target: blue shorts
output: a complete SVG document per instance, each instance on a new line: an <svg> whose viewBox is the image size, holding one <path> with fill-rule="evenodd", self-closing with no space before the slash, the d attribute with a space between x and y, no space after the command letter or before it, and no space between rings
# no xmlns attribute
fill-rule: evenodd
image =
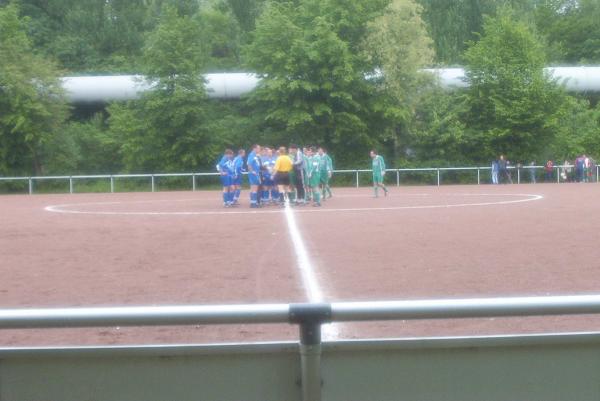
<svg viewBox="0 0 600 401"><path fill-rule="evenodd" d="M240 174L236 176L238 177L232 177L231 184L231 185L240 186L242 185L242 175Z"/></svg>
<svg viewBox="0 0 600 401"><path fill-rule="evenodd" d="M267 176L269 177L264 177L263 180L262 185L265 186L273 186L275 185L274 180L270 177L272 176Z"/></svg>
<svg viewBox="0 0 600 401"><path fill-rule="evenodd" d="M221 182L223 187L228 187L232 185L232 177L228 175L222 175L220 176Z"/></svg>
<svg viewBox="0 0 600 401"><path fill-rule="evenodd" d="M256 174L250 173L248 175L250 185L261 185L261 183L260 176Z"/></svg>

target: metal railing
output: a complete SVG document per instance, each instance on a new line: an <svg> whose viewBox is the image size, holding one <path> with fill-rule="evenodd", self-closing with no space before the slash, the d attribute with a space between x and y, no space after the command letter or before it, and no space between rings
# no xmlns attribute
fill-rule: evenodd
<svg viewBox="0 0 600 401"><path fill-rule="evenodd" d="M0 310L0 329L27 328L133 326L190 325L288 323L299 325L302 399L306 401L321 401L321 326L326 323L385 320L434 319L521 316L584 314L600 313L600 295L579 296L566 296L433 300L370 302L343 302L329 303L203 306L127 307L59 309L22 309Z"/></svg>
<svg viewBox="0 0 600 401"><path fill-rule="evenodd" d="M196 191L198 187L197 182L197 177L214 177L214 185L218 185L219 173L197 172L199 173L168 173L146 174L123 174L91 175L12 177L0 177L0 182L27 182L27 192L32 195L35 191L35 183L46 181L63 181L68 182L70 194L76 193L76 181L87 180L108 180L111 194L116 192L116 180L142 178L147 179L150 191L154 192L158 190L158 179L170 177L190 177L190 190ZM433 168L411 168L387 169L385 174L395 175L395 185L400 186L402 182L401 176L405 174L432 173L436 180L431 184L439 186L443 185L443 174L449 172L476 172L476 181L477 185L491 181L482 177L483 172L491 176L491 167L435 167ZM531 182L531 178L523 180L525 172L544 170L545 166L524 166L520 167L512 166L507 170L516 174L516 183ZM353 183L356 188L361 186L360 176L371 174L373 170L363 169L345 169L332 171L336 175L354 175ZM565 182L561 177L561 173L566 169L574 169L573 165L553 166L552 179L558 183ZM591 177L590 181L600 182L600 164L592 170L595 174Z"/></svg>

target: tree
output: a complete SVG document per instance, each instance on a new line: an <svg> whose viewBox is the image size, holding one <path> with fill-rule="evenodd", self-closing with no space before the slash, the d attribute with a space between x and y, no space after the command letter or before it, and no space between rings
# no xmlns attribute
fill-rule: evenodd
<svg viewBox="0 0 600 401"><path fill-rule="evenodd" d="M196 22L201 26L202 32L201 36L203 40L208 46L208 54L209 58L206 63L209 70L215 71L234 70L239 69L240 64L241 38L241 30L238 22L230 10L226 5L216 6L212 5L201 9L195 16Z"/></svg>
<svg viewBox="0 0 600 401"><path fill-rule="evenodd" d="M207 50L201 36L201 28L191 16L180 16L175 8L166 7L158 25L148 38L144 50L144 72L147 79L154 87L152 91L144 95L140 100L121 104L114 103L109 108L111 133L121 138L121 152L126 170L131 171L148 171L208 168L216 157L215 140L211 134L208 115L210 106L207 101L201 73L207 58Z"/></svg>
<svg viewBox="0 0 600 401"><path fill-rule="evenodd" d="M56 137L67 115L67 108L54 64L34 53L30 40L27 35L27 20L19 18L17 5L9 5L0 8L0 72L0 172L15 174L44 174L44 163L49 157L48 146Z"/></svg>
<svg viewBox="0 0 600 401"><path fill-rule="evenodd" d="M365 42L366 53L380 75L373 81L378 83L382 96L390 96L393 101L387 105L385 113L391 120L392 136L395 160L399 158L400 143L402 138L408 136L408 127L413 119L416 106L421 96L431 88L433 82L432 75L421 70L433 61L434 54L432 48L432 44L420 15L422 8L412 0L393 0L385 9L382 14L368 23L368 32Z"/></svg>
<svg viewBox="0 0 600 401"><path fill-rule="evenodd" d="M544 158L547 159L573 160L578 155L585 154L593 156L597 161L600 160L600 103L594 107L590 107L589 101L568 96L560 112L559 120L560 122L559 129L554 139L545 151Z"/></svg>
<svg viewBox="0 0 600 401"><path fill-rule="evenodd" d="M544 2L536 11L536 22L541 33L545 35L549 43L549 55L553 63L577 63L592 64L600 62L600 3L596 0L553 0Z"/></svg>
<svg viewBox="0 0 600 401"><path fill-rule="evenodd" d="M360 47L368 18L378 1L362 2L335 0L316 1L309 0L300 2L269 3L262 15L258 20L253 42L246 47L244 53L247 65L263 77L260 86L250 97L249 101L264 117L262 130L265 134L265 139L272 143L285 144L291 141L306 144L320 144L338 151L338 164L355 160L359 152L363 152L374 140L368 136L369 101L375 94L373 86L365 78L365 73L370 70L363 54L351 50Z"/></svg>
<svg viewBox="0 0 600 401"><path fill-rule="evenodd" d="M543 70L545 63L545 53L540 41L534 34L527 24L521 21L509 10L504 10L496 18L486 17L484 25L484 33L479 41L471 45L465 55L467 62L465 74L470 86L466 93L468 111L465 117L470 130L469 135L470 151L481 160L486 160L500 153L506 153L514 160L528 160L551 142L557 130L558 113L564 100L564 93Z"/></svg>
<svg viewBox="0 0 600 401"><path fill-rule="evenodd" d="M520 15L531 15L545 0L417 0L424 7L423 17L427 24L429 32L434 42L436 61L443 65L460 65L464 62L463 55L468 46L469 42L476 40L478 35L483 32L484 15L495 17L498 9L508 6L518 11Z"/></svg>

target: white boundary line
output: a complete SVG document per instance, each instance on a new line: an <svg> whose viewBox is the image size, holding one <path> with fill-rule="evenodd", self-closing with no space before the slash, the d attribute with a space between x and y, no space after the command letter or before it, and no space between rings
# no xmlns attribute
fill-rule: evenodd
<svg viewBox="0 0 600 401"><path fill-rule="evenodd" d="M213 215L276 214L285 213L282 209L272 210L239 210L217 211L192 211L170 212L134 212L92 211L68 210L67 208L82 206L97 206L131 204L140 203L165 202L181 202L184 200L163 200L149 201L144 201L79 203L69 204L49 205L44 208L45 211L66 214L96 215L153 216L170 216ZM460 203L456 204L426 205L379 207L345 208L294 209L299 213L320 213L343 212L372 212L402 210L425 209L450 208L477 206L484 206L503 205L520 203L540 200L544 198L542 195L532 194L444 194L444 196L495 196L526 197L524 199L490 202Z"/></svg>
<svg viewBox="0 0 600 401"><path fill-rule="evenodd" d="M298 269L300 270L302 280L309 302L314 303L324 302L325 298L319 284L315 271L315 267L311 262L303 240L297 225L294 211L287 201L284 210L290 236L296 256ZM340 335L337 324L327 324L322 326L324 340L334 340L338 339Z"/></svg>
<svg viewBox="0 0 600 401"><path fill-rule="evenodd" d="M306 292L308 301L314 303L323 302L325 299L317 278L314 266L311 262L295 218L295 213L326 212L387 211L411 209L425 209L501 205L533 201L543 199L543 195L529 194L445 194L445 196L497 196L526 197L521 199L506 201L450 204L440 205L424 205L389 207L320 209L293 209L286 203L284 210L244 211L180 212L91 212L63 209L69 207L99 205L112 205L159 202L192 201L196 199L182 200L150 200L127 202L106 202L52 205L46 206L45 210L49 212L76 214L109 215L190 215L263 214L284 213L297 261L297 265L301 275L303 286ZM328 340L335 340L340 338L339 324L327 324L323 326L323 339Z"/></svg>

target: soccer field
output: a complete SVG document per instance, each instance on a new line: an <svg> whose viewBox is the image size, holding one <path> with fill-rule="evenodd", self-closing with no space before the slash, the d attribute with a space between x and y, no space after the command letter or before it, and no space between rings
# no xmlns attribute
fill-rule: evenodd
<svg viewBox="0 0 600 401"><path fill-rule="evenodd" d="M392 188L390 197L373 198L371 188L337 189L322 207L281 208L274 205L257 210L247 208L247 192L243 194L244 205L234 209L221 208L220 192L175 192L15 196L0 196L1 308L271 303L357 301L584 294L599 293L600 250L597 244L597 227L600 220L600 185L592 184L532 185L413 187ZM295 326L238 326L24 330L2 330L0 343L4 346L235 342L246 341L296 340ZM582 316L554 317L438 320L326 325L324 339L473 335L519 333L594 331L600 329L600 317Z"/></svg>

